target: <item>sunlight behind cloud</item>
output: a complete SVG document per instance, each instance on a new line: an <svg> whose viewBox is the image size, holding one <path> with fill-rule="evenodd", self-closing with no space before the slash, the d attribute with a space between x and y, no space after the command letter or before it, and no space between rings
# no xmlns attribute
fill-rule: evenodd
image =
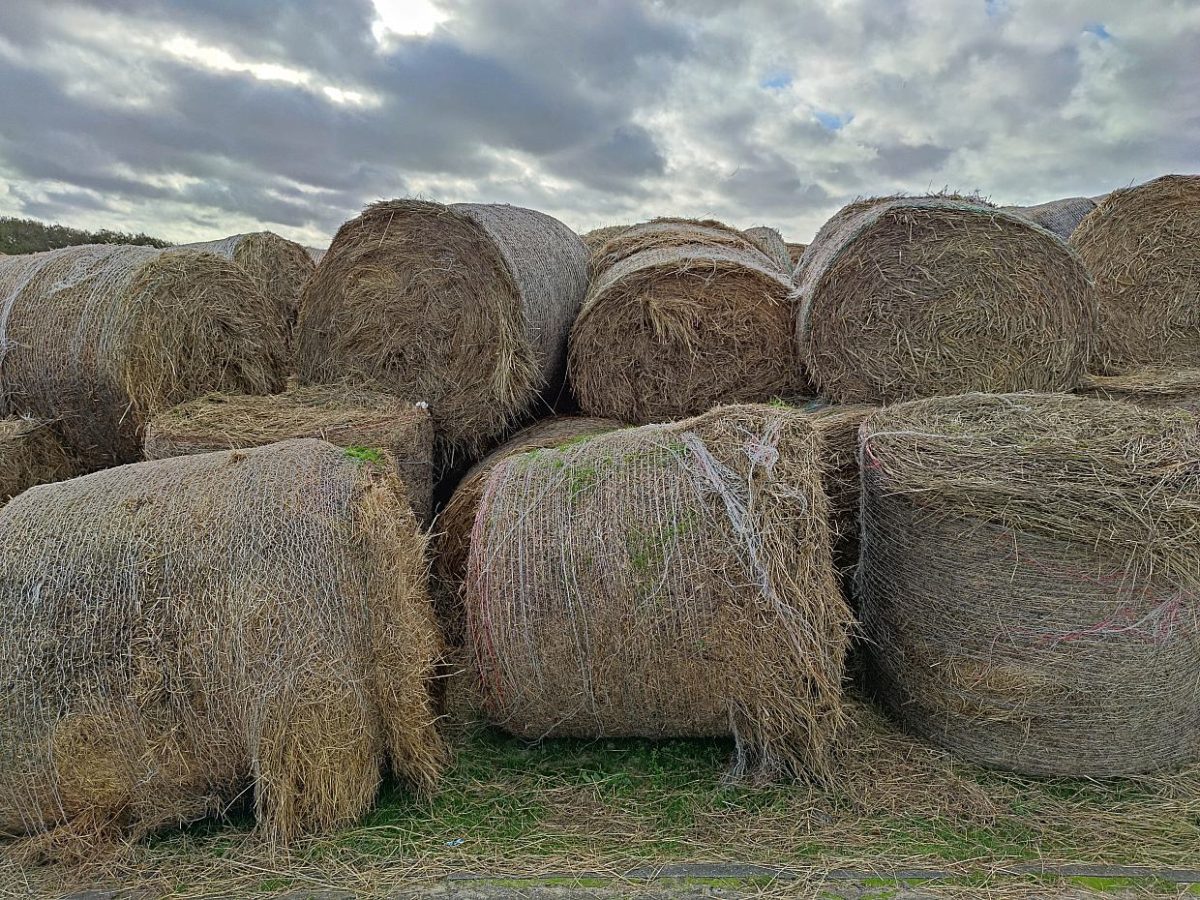
<svg viewBox="0 0 1200 900"><path fill-rule="evenodd" d="M389 35L425 35L430 33L442 22L449 17L431 0L372 0L378 17L372 28L376 41L384 42Z"/></svg>

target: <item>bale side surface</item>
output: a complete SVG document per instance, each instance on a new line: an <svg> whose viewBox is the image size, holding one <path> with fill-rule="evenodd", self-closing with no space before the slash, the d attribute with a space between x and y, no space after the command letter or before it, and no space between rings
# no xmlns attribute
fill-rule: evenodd
<svg viewBox="0 0 1200 900"><path fill-rule="evenodd" d="M64 832L84 847L222 811L252 788L259 831L272 842L348 824L371 806L384 765L421 790L434 786L444 759L427 688L440 648L425 585L424 543L390 467L364 463L321 441L307 440L137 464L27 491L0 511L0 604L6 624L0 647L7 687L0 699L0 830L9 833L51 832L31 840L49 843Z"/></svg>
<svg viewBox="0 0 1200 900"><path fill-rule="evenodd" d="M896 198L852 204L827 223L806 251L796 272L799 313L798 340L808 373L821 394L837 402L878 404L967 391L1073 390L1082 372L1088 351L1094 310L1091 286L1079 259L1062 241L1018 217L977 203L938 196L922 198Z"/></svg>
<svg viewBox="0 0 1200 900"><path fill-rule="evenodd" d="M1072 197L1030 206L1014 206L1000 207L1001 210L1024 218L1052 232L1064 240L1068 239L1081 222L1096 206L1096 202L1087 197Z"/></svg>
<svg viewBox="0 0 1200 900"><path fill-rule="evenodd" d="M1190 414L1062 395L969 395L897 405L873 415L862 427L863 541L859 573L860 615L883 698L906 727L972 761L1037 774L1105 777L1148 771L1196 759L1200 746L1200 542L1194 525L1200 518L1200 420Z"/></svg>
<svg viewBox="0 0 1200 900"><path fill-rule="evenodd" d="M276 301L289 327L294 325L298 316L299 299L304 286L316 270L316 262L305 247L271 232L265 231L235 235L217 240L183 245L181 249L212 253L235 263L243 269L260 292Z"/></svg>
<svg viewBox="0 0 1200 900"><path fill-rule="evenodd" d="M756 226L745 230L744 235L783 272L790 276L794 267L787 245L779 231L768 226Z"/></svg>
<svg viewBox="0 0 1200 900"><path fill-rule="evenodd" d="M486 709L494 722L518 735L655 736L734 734L737 748L733 774L777 775L782 772L826 772L826 754L843 724L841 682L851 617L835 582L816 434L801 415L775 406L725 407L684 422L615 431L557 450L540 450L502 460L488 478L472 534L465 592L469 635Z"/></svg>
<svg viewBox="0 0 1200 900"><path fill-rule="evenodd" d="M1174 369L1149 367L1124 375L1112 376L1086 375L1082 378L1078 393L1100 399L1124 401L1154 407L1180 408L1195 413L1200 413L1200 369Z"/></svg>
<svg viewBox="0 0 1200 900"><path fill-rule="evenodd" d="M609 268L593 285L572 331L568 365L570 381L581 408L588 415L636 423L659 422L698 414L722 403L755 402L809 392L793 337L794 307L790 299L791 281L759 253L715 246L689 245L644 251Z"/></svg>
<svg viewBox="0 0 1200 900"><path fill-rule="evenodd" d="M798 265L807 247L807 244L799 243L787 243L786 246L793 269Z"/></svg>
<svg viewBox="0 0 1200 900"><path fill-rule="evenodd" d="M15 417L0 420L0 504L35 485L67 479L77 474L75 463L48 424L29 419Z"/></svg>

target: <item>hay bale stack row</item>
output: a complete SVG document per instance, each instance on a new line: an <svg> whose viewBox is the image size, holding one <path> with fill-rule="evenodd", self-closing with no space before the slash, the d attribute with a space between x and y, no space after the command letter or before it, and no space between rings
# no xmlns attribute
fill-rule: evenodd
<svg viewBox="0 0 1200 900"><path fill-rule="evenodd" d="M1191 414L1062 395L967 395L897 405L868 418L863 430L863 543L859 575L860 613L883 698L895 716L914 732L973 761L1042 775L1115 776L1180 764L1200 757L1200 632L1196 599L1200 594L1200 486L1194 473L1200 462L1200 420Z"/></svg>
<svg viewBox="0 0 1200 900"><path fill-rule="evenodd" d="M426 593L424 543L391 467L362 461L324 442L309 440L136 464L29 490L0 510L0 606L6 626L0 641L0 667L7 681L0 706L0 831L87 843L194 819L221 810L252 787L259 830L274 841L350 823L371 805L384 766L422 790L435 784L445 756L427 689L440 648Z"/></svg>
<svg viewBox="0 0 1200 900"><path fill-rule="evenodd" d="M277 305L258 291L240 268L211 254L180 250L163 251L139 246L91 245L0 259L0 416L22 415L53 422L85 471L130 461L140 456L143 426L153 414L206 392L265 393L283 389L286 359L284 323Z"/></svg>
<svg viewBox="0 0 1200 900"><path fill-rule="evenodd" d="M384 453L394 461L417 521L427 524L432 514L433 466L433 428L428 409L379 392L344 386L295 386L282 394L263 396L210 394L160 413L146 427L145 458L158 459L229 449L244 449L298 438L318 438L352 450L365 459L378 459Z"/></svg>
<svg viewBox="0 0 1200 900"><path fill-rule="evenodd" d="M289 328L296 322L301 291L316 270L316 262L305 247L271 232L265 231L233 235L218 240L182 245L182 249L211 253L233 262L245 271L259 291L276 302Z"/></svg>
<svg viewBox="0 0 1200 900"><path fill-rule="evenodd" d="M27 418L14 417L0 420L0 504L36 485L68 479L77 473L77 465L48 424Z"/></svg>
<svg viewBox="0 0 1200 900"><path fill-rule="evenodd" d="M297 335L297 361L300 378L309 383L356 381L385 390L412 402L427 401L435 422L440 467L449 466L457 455L478 456L539 407L547 407L561 390L567 335L587 288L587 250L580 238L558 220L534 211L505 205L439 204L414 199L376 203L340 229L304 295Z"/></svg>
<svg viewBox="0 0 1200 900"><path fill-rule="evenodd" d="M1011 206L1001 207L1002 211L1014 214L1026 219L1052 232L1064 240L1068 239L1082 221L1096 206L1096 201L1085 197L1072 197L1030 206Z"/></svg>

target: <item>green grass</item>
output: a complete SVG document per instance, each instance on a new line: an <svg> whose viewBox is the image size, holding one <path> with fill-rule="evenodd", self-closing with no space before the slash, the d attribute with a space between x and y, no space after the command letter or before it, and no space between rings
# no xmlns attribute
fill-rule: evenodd
<svg viewBox="0 0 1200 900"><path fill-rule="evenodd" d="M344 449L344 454L349 458L363 462L380 463L384 462L386 457L383 451L379 449L360 446L349 446Z"/></svg>

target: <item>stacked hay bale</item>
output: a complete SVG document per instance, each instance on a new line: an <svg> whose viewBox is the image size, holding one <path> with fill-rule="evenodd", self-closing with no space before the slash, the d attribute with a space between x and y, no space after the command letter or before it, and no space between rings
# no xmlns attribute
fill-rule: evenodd
<svg viewBox="0 0 1200 900"><path fill-rule="evenodd" d="M967 395L897 405L869 417L863 428L863 546L859 571L860 613L882 696L906 727L972 761L1036 774L1115 776L1183 763L1200 756L1200 540L1195 526L1200 514L1200 420L1191 414L1062 395Z"/></svg>
<svg viewBox="0 0 1200 900"><path fill-rule="evenodd" d="M304 249L315 265L319 265L327 251L327 248L318 248L309 246L305 246Z"/></svg>
<svg viewBox="0 0 1200 900"><path fill-rule="evenodd" d="M828 750L842 724L841 685L851 614L839 594L830 555L826 499L821 488L820 441L804 415L778 406L733 406L677 423L620 430L565 447L513 456L495 466L485 486L472 534L465 590L469 634L485 708L495 723L520 736L669 736L734 734L737 750L733 773L824 772Z"/></svg>
<svg viewBox="0 0 1200 900"><path fill-rule="evenodd" d="M13 417L0 420L0 504L35 485L67 479L76 474L76 465L51 428L45 423L26 418Z"/></svg>
<svg viewBox="0 0 1200 900"><path fill-rule="evenodd" d="M268 231L253 233L239 234L217 240L183 245L182 249L211 253L235 263L244 270L261 293L277 302L290 328L296 322L300 295L305 285L315 271L316 263L304 246Z"/></svg>
<svg viewBox="0 0 1200 900"><path fill-rule="evenodd" d="M351 449L364 458L376 458L383 451L394 460L413 511L419 522L428 523L432 514L433 464L433 427L427 407L415 405L388 394L344 386L294 387L282 394L263 396L209 394L156 415L147 426L145 440L145 458L158 459L226 449L244 449L296 438L319 438L341 447Z"/></svg>
<svg viewBox="0 0 1200 900"><path fill-rule="evenodd" d="M788 246L784 241L779 231L768 226L756 226L746 230L744 234L759 250L776 264L780 270L790 275L795 266L790 257Z"/></svg>
<svg viewBox="0 0 1200 900"><path fill-rule="evenodd" d="M613 225L600 227L587 232L581 236L590 256L595 253L610 239L621 233L631 226L625 225Z"/></svg>
<svg viewBox="0 0 1200 900"><path fill-rule="evenodd" d="M24 415L54 422L84 471L134 460L140 455L144 423L155 413L206 392L265 393L283 389L286 363L284 323L276 305L256 290L242 269L209 253L99 244L0 259L0 415Z"/></svg>
<svg viewBox="0 0 1200 900"><path fill-rule="evenodd" d="M1111 376L1085 375L1081 380L1079 393L1096 398L1123 401L1149 406L1185 409L1194 413L1200 413L1200 369L1178 370L1174 369L1150 367L1124 375Z"/></svg>
<svg viewBox="0 0 1200 900"><path fill-rule="evenodd" d="M1103 375L1123 374L1144 366L1200 367L1200 222L1200 176L1170 175L1107 195L1071 236L1071 241L1094 279L1097 302L1096 347L1090 370Z"/></svg>
<svg viewBox="0 0 1200 900"><path fill-rule="evenodd" d="M351 822L372 804L384 765L421 790L435 786L444 758L428 690L440 646L426 591L424 543L391 467L362 461L322 441L305 440L131 465L28 491L0 510L0 607L6 624L0 646L6 689L0 697L0 832L38 835L34 844L62 850L73 842L88 849L120 834L136 834L218 812L252 789L259 830L273 842Z"/></svg>
<svg viewBox="0 0 1200 900"><path fill-rule="evenodd" d="M961 197L931 196L860 201L845 208L823 227L806 252L795 274L800 302L799 344L809 375L821 394L839 403L883 403L970 391L1073 390L1087 357L1094 301L1087 274L1076 255L1054 236L1018 217Z"/></svg>
<svg viewBox="0 0 1200 900"><path fill-rule="evenodd" d="M297 362L301 379L312 384L348 380L370 383L410 401L428 401L437 432L439 467L449 466L456 454L478 456L561 390L568 332L587 288L587 250L578 236L559 221L535 211L505 205L441 204L415 200L397 200L373 204L359 217L343 225L304 294L297 336Z"/></svg>
<svg viewBox="0 0 1200 900"><path fill-rule="evenodd" d="M801 243L787 243L786 245L790 261L792 265L793 269L798 265L808 245Z"/></svg>
<svg viewBox="0 0 1200 900"><path fill-rule="evenodd" d="M791 278L738 231L718 223L658 220L616 234L591 258L595 277L571 334L568 377L584 414L634 423L658 422L698 414L722 403L753 402L809 393L793 339L794 321Z"/></svg>
<svg viewBox="0 0 1200 900"><path fill-rule="evenodd" d="M1081 222L1096 207L1096 202L1087 197L1072 197L1030 206L1001 206L1001 210L1024 218L1052 232L1064 240L1068 239Z"/></svg>

